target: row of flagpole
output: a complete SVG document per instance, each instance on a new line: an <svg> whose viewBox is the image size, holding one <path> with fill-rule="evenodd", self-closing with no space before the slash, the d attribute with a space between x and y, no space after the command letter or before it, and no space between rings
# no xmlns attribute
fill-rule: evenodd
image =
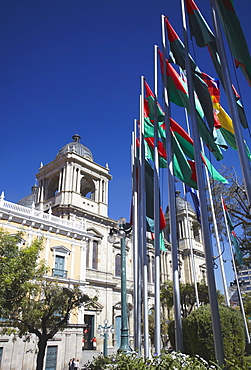
<svg viewBox="0 0 251 370"><path fill-rule="evenodd" d="M134 234L133 239L134 253L134 347L141 353L142 332L141 321L143 316L144 355L149 357L148 296L147 258L146 221L145 165L144 136L144 76L141 80L140 115L139 126L136 120L132 140L133 199L133 224ZM214 271L212 249L212 243L209 225L205 185L205 181L202 168L201 150L195 106L189 51L184 0L181 0L181 10L185 48L185 62L190 108L190 120L194 145L194 149L196 172L201 213L201 224L207 271L207 277L214 339L215 351L217 362L220 366L224 364L224 354ZM179 282L177 226L176 217L175 184L172 156L172 149L170 125L170 111L166 73L166 54L165 17L162 15L162 40L164 65L163 78L165 122L166 132L167 172L167 190L169 206L170 237L171 243L174 308L176 350L183 351ZM159 355L161 350L160 299L160 241L159 237L160 231L159 211L160 207L159 188L158 126L157 107L158 94L157 77L157 49L155 45L154 54L154 95L155 103L154 126L154 228L155 236L154 240L155 260L154 299L155 319L155 353ZM211 0L211 4L217 42L222 66L226 74L224 80L235 131L239 157L248 198L250 204L251 196L250 168L244 146L238 114L231 85L231 81L226 59L219 25L215 8L215 0ZM220 263L221 273L226 304L230 305L228 295L222 255L219 239L208 175L206 171L206 180L208 187L216 237L216 241ZM193 280L195 287L197 308L199 305L199 300L193 254L193 247L189 236ZM139 137L139 155L137 151L137 132ZM250 344L250 338L246 327L246 335ZM186 208L186 216L188 221L188 213ZM190 232L190 227L188 223L187 228ZM237 271L235 271L237 281Z"/></svg>
<svg viewBox="0 0 251 370"><path fill-rule="evenodd" d="M191 127L194 141L194 150L196 171L201 213L201 221L203 241L205 251L205 255L207 271L207 277L209 296L211 311L212 324L214 339L214 343L216 358L218 365L222 366L224 362L224 353L221 328L219 312L213 263L212 248L212 244L208 220L207 203L205 189L205 182L203 177L202 166L200 141L196 117L194 92L193 91L193 87L191 70L189 54L188 41L186 22L186 16L184 0L181 0L182 18L183 30L185 49L185 62L187 79L189 96L190 114Z"/></svg>

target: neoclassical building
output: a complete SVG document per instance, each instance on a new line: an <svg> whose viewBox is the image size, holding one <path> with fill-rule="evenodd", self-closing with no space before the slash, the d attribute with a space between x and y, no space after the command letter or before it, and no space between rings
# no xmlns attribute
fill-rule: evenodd
<svg viewBox="0 0 251 370"><path fill-rule="evenodd" d="M72 316L67 329L57 335L48 343L44 369L66 370L69 359L73 357L81 359L85 351L92 348L91 339L95 336L97 340L97 349L102 350L103 340L97 333L98 325L103 325L105 319L115 327L115 333L109 335L108 346L116 351L120 344L121 307L120 288L121 259L120 252L120 239L111 244L108 240L110 230L118 227L117 221L108 217L108 192L109 182L112 178L108 166L102 166L96 163L90 150L80 142L80 135L74 135L71 142L60 149L54 160L47 164L41 165L37 174L37 185L32 187L32 192L16 204L6 200L3 191L0 200L0 226L11 233L22 230L25 244L29 244L35 237L43 237L44 249L41 255L51 269L45 279L56 280L63 284L78 284L84 292L92 298L97 296L97 301L80 309L77 316ZM177 195L177 214L179 230L179 242L180 276L182 282L192 282L191 271L191 250L189 242L188 228L191 229L193 251L198 282L205 279L204 253L199 228L193 228L192 223L196 216L190 204ZM20 339L13 343L12 337L4 336L0 338L0 362L2 370L33 370L36 359L36 337L29 342L24 342ZM126 240L127 296L129 329L131 346L133 342L133 253L131 238ZM149 307L154 304L154 250L152 242L148 240L148 257ZM167 252L161 252L161 282L172 279L170 244L168 240L168 232L166 232ZM189 223L185 222L188 216Z"/></svg>
<svg viewBox="0 0 251 370"><path fill-rule="evenodd" d="M202 243L202 237L200 224L197 219L196 214L191 204L180 196L180 191L176 191L176 209L177 225L178 251L179 270L180 280L183 283L194 283L194 278L193 269L194 269L197 281L206 283L206 271L204 247ZM167 226L164 233L167 245L170 245L169 240L170 240L169 233L169 207L167 206L165 218L167 222ZM171 276L162 274L162 279L168 280L172 280ZM166 258L170 258L170 255L166 254ZM171 263L171 259L169 259L169 263ZM164 265L162 270L164 273Z"/></svg>

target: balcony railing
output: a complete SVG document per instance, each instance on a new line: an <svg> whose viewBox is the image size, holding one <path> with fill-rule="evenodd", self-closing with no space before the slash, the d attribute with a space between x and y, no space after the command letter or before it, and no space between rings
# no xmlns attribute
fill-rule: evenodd
<svg viewBox="0 0 251 370"><path fill-rule="evenodd" d="M52 269L52 276L55 277L67 278L67 274L68 272L67 270L55 269L56 268Z"/></svg>
<svg viewBox="0 0 251 370"><path fill-rule="evenodd" d="M86 231L85 228L85 224L83 220L80 221L76 220L69 220L61 218L58 217L42 211L37 210L33 208L30 208L6 201L2 198L0 198L0 207L8 211L12 211L17 213L23 216L24 217L32 217L32 216L36 217L42 221L40 222L44 222L46 221L51 223L52 222L59 226L65 226L70 228L74 228L75 230Z"/></svg>

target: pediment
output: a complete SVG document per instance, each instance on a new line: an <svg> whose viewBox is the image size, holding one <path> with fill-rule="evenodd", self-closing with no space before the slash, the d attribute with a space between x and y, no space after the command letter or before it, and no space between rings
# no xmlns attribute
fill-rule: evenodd
<svg viewBox="0 0 251 370"><path fill-rule="evenodd" d="M69 249L62 245L60 246L51 247L51 249L55 254L55 252L65 254L69 254L72 252Z"/></svg>
<svg viewBox="0 0 251 370"><path fill-rule="evenodd" d="M96 228L92 227L88 228L87 227L87 232L93 236L100 238L103 238L103 236Z"/></svg>
<svg viewBox="0 0 251 370"><path fill-rule="evenodd" d="M88 302L84 305L84 308L87 310L92 310L101 312L104 307L102 304L95 300L92 300Z"/></svg>

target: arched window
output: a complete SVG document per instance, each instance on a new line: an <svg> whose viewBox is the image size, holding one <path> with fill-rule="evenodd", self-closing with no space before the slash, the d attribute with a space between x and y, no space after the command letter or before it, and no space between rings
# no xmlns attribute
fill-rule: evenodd
<svg viewBox="0 0 251 370"><path fill-rule="evenodd" d="M120 277L121 275L121 255L119 254L118 253L115 257L115 275L116 277Z"/></svg>
<svg viewBox="0 0 251 370"><path fill-rule="evenodd" d="M95 187L94 183L90 177L86 175L84 175L81 180L80 183L80 191L81 195L85 197L90 199L95 200L94 198L95 192Z"/></svg>
<svg viewBox="0 0 251 370"><path fill-rule="evenodd" d="M58 191L59 180L59 176L56 176L54 177L50 180L47 192L47 199L49 199L55 196L55 195Z"/></svg>
<svg viewBox="0 0 251 370"><path fill-rule="evenodd" d="M92 269L93 269L97 270L98 266L98 243L97 241L93 241L93 248L92 263Z"/></svg>

